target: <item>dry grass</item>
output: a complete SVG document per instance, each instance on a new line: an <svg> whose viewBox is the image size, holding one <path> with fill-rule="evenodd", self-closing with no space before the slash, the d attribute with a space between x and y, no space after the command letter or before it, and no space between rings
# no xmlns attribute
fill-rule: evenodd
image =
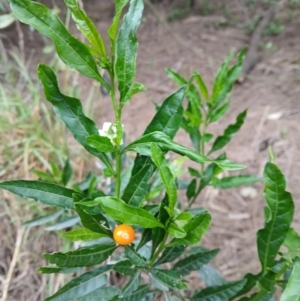
<svg viewBox="0 0 300 301"><path fill-rule="evenodd" d="M41 85L37 82L35 74L31 72L32 64L30 55L24 62L24 53L20 53L17 49L9 50L5 48L1 39L0 40L0 132L0 180L27 179L36 179L35 170L53 174L56 168L61 169L68 155L70 149L75 158L72 162L74 173L74 180L81 181L89 164L86 156L77 156L83 150L70 136L66 135L64 125L56 117L51 107L42 96ZM56 291L71 276L42 276L36 273L36 268L45 263L42 257L42 253L58 251L61 247L67 251L71 247L66 241L62 247L59 235L53 232L48 232L39 227L31 228L21 227L24 222L33 218L49 214L49 208L33 201L21 199L1 189L0 194L0 218L1 222L0 233L0 290L2 297L1 301L43 300L47 296ZM88 112L93 112L93 99L100 94L98 87L92 87L86 99L85 106ZM60 75L65 83L78 81L69 70ZM69 95L74 95L80 91L69 86L67 91Z"/></svg>

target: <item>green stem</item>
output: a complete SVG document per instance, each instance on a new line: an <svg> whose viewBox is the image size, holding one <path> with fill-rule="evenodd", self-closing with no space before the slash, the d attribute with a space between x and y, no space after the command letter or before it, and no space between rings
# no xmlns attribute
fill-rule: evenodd
<svg viewBox="0 0 300 301"><path fill-rule="evenodd" d="M188 208L190 208L196 200L200 193L202 189L201 190L200 182L197 191L194 196L188 203ZM202 138L201 142L200 147L200 154L203 156L205 156L205 142L203 138ZM206 116L205 117L204 126L202 134L202 137L206 134L206 132L208 124ZM205 163L201 161L201 169L200 173L203 178L204 176Z"/></svg>
<svg viewBox="0 0 300 301"><path fill-rule="evenodd" d="M118 199L120 197L121 183L121 158L120 149L118 149L116 153L116 186L115 195Z"/></svg>
<svg viewBox="0 0 300 301"><path fill-rule="evenodd" d="M114 112L115 112L115 123L117 128L116 155L116 172L115 176L116 184L115 195L118 199L120 197L121 183L121 155L120 142L121 138L118 137L123 135L122 131L121 118L122 109L121 105L119 108L115 94L115 90L114 73L113 67L112 67L110 73L110 82L111 86L110 91L110 95L112 100ZM114 64L111 65L113 66Z"/></svg>
<svg viewBox="0 0 300 301"><path fill-rule="evenodd" d="M163 250L165 248L165 244L167 240L168 236L168 232L166 231L163 239L160 245L158 250L155 253L151 259L149 263L149 267L150 265L151 267L156 260L159 255Z"/></svg>

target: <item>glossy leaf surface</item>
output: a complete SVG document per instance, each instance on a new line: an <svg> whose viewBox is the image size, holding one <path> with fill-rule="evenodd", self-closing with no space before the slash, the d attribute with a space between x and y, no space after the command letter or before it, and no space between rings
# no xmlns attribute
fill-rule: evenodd
<svg viewBox="0 0 300 301"><path fill-rule="evenodd" d="M287 235L293 218L294 210L294 206L291 194L285 190L286 186L285 178L277 166L272 163L267 163L265 167L263 179L265 185L264 194L267 203L270 216L269 220L266 221L265 227L257 232L257 240L258 252L263 271L267 271L267 269L272 267L276 256Z"/></svg>
<svg viewBox="0 0 300 301"><path fill-rule="evenodd" d="M100 136L96 134L89 136L86 139L87 143L92 147L96 149L100 152L115 152L116 149L115 148L111 141L108 137Z"/></svg>
<svg viewBox="0 0 300 301"><path fill-rule="evenodd" d="M106 278L102 277L109 271L110 271L112 266L106 265L99 268L95 269L83 274L80 276L74 279L69 282L55 293L55 294L47 298L43 301L65 301L79 298L84 296L88 294L102 286L106 283Z"/></svg>
<svg viewBox="0 0 300 301"><path fill-rule="evenodd" d="M246 280L240 280L242 281L228 282L219 286L213 286L203 289L195 294L194 295L190 300L193 301L228 301L233 296L240 290L242 289L245 284Z"/></svg>
<svg viewBox="0 0 300 301"><path fill-rule="evenodd" d="M132 85L135 75L136 67L136 60L138 43L136 35L137 28L138 28L141 22L142 14L144 5L142 0L131 0L129 9L126 15L124 16L123 21L116 40L115 67L114 65L116 76L118 80L118 86L120 94L121 104Z"/></svg>
<svg viewBox="0 0 300 301"><path fill-rule="evenodd" d="M106 155L93 148L87 143L86 138L91 135L98 134L98 129L93 121L84 115L81 102L77 99L62 94L59 89L57 79L52 69L45 65L39 65L38 70L38 76L44 87L44 90L47 100L52 103L55 112L60 119L65 123L67 127L74 136L75 139L89 152L100 159L109 169L113 170L111 165Z"/></svg>
<svg viewBox="0 0 300 301"><path fill-rule="evenodd" d="M72 14L73 19L77 27L84 35L90 42L93 47L97 52L97 54L101 54L100 55L105 57L106 55L106 51L104 42L95 25L93 22L79 6L77 0L64 0L65 3L70 10Z"/></svg>
<svg viewBox="0 0 300 301"><path fill-rule="evenodd" d="M147 294L149 290L149 289L148 285L142 285L138 287L138 289L131 293L131 294L121 298L117 299L119 301L138 301L143 300L143 299Z"/></svg>
<svg viewBox="0 0 300 301"><path fill-rule="evenodd" d="M142 256L135 251L133 247L129 246L126 246L125 251L125 257L129 259L135 266L140 267L144 267L146 266L146 262Z"/></svg>
<svg viewBox="0 0 300 301"><path fill-rule="evenodd" d="M113 243L111 244L104 244L81 248L71 252L63 253L57 252L59 253L45 254L44 256L46 260L50 263L55 264L61 267L73 267L88 266L92 266L104 262L114 251L118 247Z"/></svg>
<svg viewBox="0 0 300 301"><path fill-rule="evenodd" d="M147 211L143 209L129 206L130 205L125 204L122 200L115 197L101 197L94 200L95 201L80 203L81 206L86 206L91 207L95 206L100 205L106 213L108 215L112 218L120 221L126 224L131 225L138 225L144 228L151 228L160 227L164 228L164 225L157 221L155 217Z"/></svg>
<svg viewBox="0 0 300 301"><path fill-rule="evenodd" d="M184 229L187 233L187 235L183 238L179 239L175 239L167 246L184 245L191 245L199 242L202 236L208 229L211 221L211 217L209 213L205 211L200 213L191 219L184 227Z"/></svg>
<svg viewBox="0 0 300 301"><path fill-rule="evenodd" d="M175 180L169 167L168 168L168 163L164 157L164 154L160 147L155 144L152 144L151 147L150 152L151 150L151 156L152 160L158 169L160 176L160 177L163 182L166 189L167 195L168 193L169 207L173 213L175 205L177 201L177 189L176 185Z"/></svg>
<svg viewBox="0 0 300 301"><path fill-rule="evenodd" d="M69 182L72 177L72 172L73 174L71 163L70 165L70 161L68 158L65 163L61 177L61 181L64 186L66 186Z"/></svg>
<svg viewBox="0 0 300 301"><path fill-rule="evenodd" d="M280 301L299 301L300 299L300 260L298 259L294 264L292 272L290 276L286 287L280 299Z"/></svg>
<svg viewBox="0 0 300 301"><path fill-rule="evenodd" d="M115 264L114 263L113 270L115 271L119 273L119 274L131 276L134 277L132 276L136 275L137 271L136 269L132 268L133 263L129 260L122 260L124 261L120 261Z"/></svg>
<svg viewBox="0 0 300 301"><path fill-rule="evenodd" d="M116 287L114 286L104 287L104 286L97 289L95 290L85 296L78 299L78 301L99 301L99 296L101 296L101 301L108 301L115 300L114 298L118 296L120 294L120 290Z"/></svg>
<svg viewBox="0 0 300 301"><path fill-rule="evenodd" d="M125 7L129 0L116 0L115 3L115 15L113 19L112 23L108 30L108 35L110 39L111 49L111 53L114 53L115 51L115 41L117 33L119 22L122 12L123 8Z"/></svg>
<svg viewBox="0 0 300 301"><path fill-rule="evenodd" d="M135 174L130 178L129 182L126 187L124 192L122 198L125 202L132 206L138 207L144 199L148 192L148 182L150 179L152 175L154 169L153 165L148 164L148 165L143 166L143 167L139 172Z"/></svg>
<svg viewBox="0 0 300 301"><path fill-rule="evenodd" d="M65 27L59 18L52 11L42 4L27 0L10 0L10 5L13 12L18 19L22 22L32 26L44 35L48 36L54 43L58 54L64 63L65 63L70 67L75 69L85 76L92 78L104 84L106 84L98 72L96 64L86 45L72 36Z"/></svg>
<svg viewBox="0 0 300 301"><path fill-rule="evenodd" d="M75 229L64 233L63 236L64 237L71 241L87 241L100 238L107 235L95 232L92 231L86 228L82 228L78 229Z"/></svg>
<svg viewBox="0 0 300 301"><path fill-rule="evenodd" d="M169 247L164 250L160 258L156 261L155 265L159 265L165 263L175 261L173 260L177 259L184 253L185 247L181 245L182 246L179 246Z"/></svg>
<svg viewBox="0 0 300 301"><path fill-rule="evenodd" d="M122 290L122 296L125 297L130 296L133 292L137 290L140 284L140 272L136 272L130 279L126 284Z"/></svg>
<svg viewBox="0 0 300 301"><path fill-rule="evenodd" d="M209 154L215 151L219 150L225 146L240 129L243 124L246 117L247 111L245 110L237 116L236 121L235 123L228 126L225 130L222 136L217 137L213 144L213 145L209 153Z"/></svg>
<svg viewBox="0 0 300 301"><path fill-rule="evenodd" d="M234 176L226 177L219 179L215 178L212 182L213 187L218 188L224 189L238 187L242 185L249 185L254 183L260 180L260 178L254 176L248 175L237 175L239 176Z"/></svg>
<svg viewBox="0 0 300 301"><path fill-rule="evenodd" d="M15 181L8 181L0 183L0 188L7 190L22 197L35 199L35 200L48 205L71 209L73 208L73 201L72 196L75 191L67 188L62 187L58 185L50 183L35 181L17 180Z"/></svg>
<svg viewBox="0 0 300 301"><path fill-rule="evenodd" d="M111 231L108 228L108 223L105 217L101 214L91 215L87 213L77 204L75 204L75 208L77 212L80 217L82 225L86 228L94 232L99 233L103 235L111 237L112 235Z"/></svg>
<svg viewBox="0 0 300 301"><path fill-rule="evenodd" d="M175 271L163 269L155 269L150 272L153 274L161 281L168 285L168 286L180 289L184 289L186 288L186 284L182 281L182 275L179 273Z"/></svg>
<svg viewBox="0 0 300 301"><path fill-rule="evenodd" d="M183 275L189 275L191 271L195 271L201 269L203 265L207 264L210 261L216 256L219 251L219 249L215 249L215 250L204 252L199 252L191 255L175 263L173 267L173 269Z"/></svg>

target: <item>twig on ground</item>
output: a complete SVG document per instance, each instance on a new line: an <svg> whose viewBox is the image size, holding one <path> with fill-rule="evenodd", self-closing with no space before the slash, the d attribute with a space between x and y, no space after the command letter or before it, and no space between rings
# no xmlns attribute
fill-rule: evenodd
<svg viewBox="0 0 300 301"><path fill-rule="evenodd" d="M20 251L22 241L25 229L24 227L20 227L17 232L17 234L14 252L6 278L3 284L3 292L1 301L5 301L8 295L9 286L12 278L15 267L16 266Z"/></svg>

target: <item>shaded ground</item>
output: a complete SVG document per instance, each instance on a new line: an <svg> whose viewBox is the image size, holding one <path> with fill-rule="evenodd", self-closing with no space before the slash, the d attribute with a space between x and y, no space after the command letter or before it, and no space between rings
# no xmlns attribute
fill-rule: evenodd
<svg viewBox="0 0 300 301"><path fill-rule="evenodd" d="M271 51L263 51L263 58L257 65L247 80L243 84L234 86L232 97L232 104L229 112L223 120L214 124L209 131L220 135L227 125L234 122L236 115L248 108L248 116L242 129L226 148L229 159L246 164L248 168L245 172L261 176L264 165L268 159L268 146L271 145L276 156L276 161L287 177L289 190L293 193L296 206L295 227L300 231L300 175L299 171L300 167L300 105L299 101L300 87L300 70L299 57L300 41L298 31L300 19L287 23L284 33L275 37L265 37L263 41L265 45L269 42L276 47ZM132 100L131 104L125 108L123 118L128 140L132 141L140 135L154 114L155 110L151 100L160 103L178 87L165 76L164 67L172 68L188 77L194 69L200 72L208 83L212 83L213 77L221 62L232 48L239 50L246 44L249 39L244 30L229 26L216 29L215 22L207 17L188 17L181 21L171 22L171 30L148 9L138 34L140 43L138 58L137 80L145 85L148 89L147 93L140 94ZM255 233L262 226L264 201L262 195L262 185L258 184L253 187L258 196L247 196L240 189L223 191L206 189L196 204L207 207L213 215L213 223L209 232L204 238L204 244L209 248L220 248L221 250L214 262L226 279L236 279L248 272L258 272L259 266L255 243ZM39 290L48 279L36 275L33 269L38 266L41 252L58 250L54 236L53 244L37 245L35 251L30 242L22 248L22 265L17 265L18 272L12 282L8 300L41 300L44 293ZM87 3L87 8L103 33L108 28L112 12L110 5L98 2L98 9L92 1ZM16 229L12 228L11 238L0 237L0 249L8 253L0 254L0 262L3 267L1 274L5 277L13 253ZM108 98L103 98L99 108L99 127L106 121L113 121L113 113ZM187 137L182 131L175 139L185 145L189 145ZM89 90L88 80L83 80L82 85L82 96ZM1 227L11 227L4 217ZM197 288L198 277L190 279ZM43 241L44 243L53 236L50 232ZM166 10L158 8L159 13L165 14ZM24 264L28 272L23 275ZM30 41L25 46L33 45ZM40 60L35 57L34 61Z"/></svg>

